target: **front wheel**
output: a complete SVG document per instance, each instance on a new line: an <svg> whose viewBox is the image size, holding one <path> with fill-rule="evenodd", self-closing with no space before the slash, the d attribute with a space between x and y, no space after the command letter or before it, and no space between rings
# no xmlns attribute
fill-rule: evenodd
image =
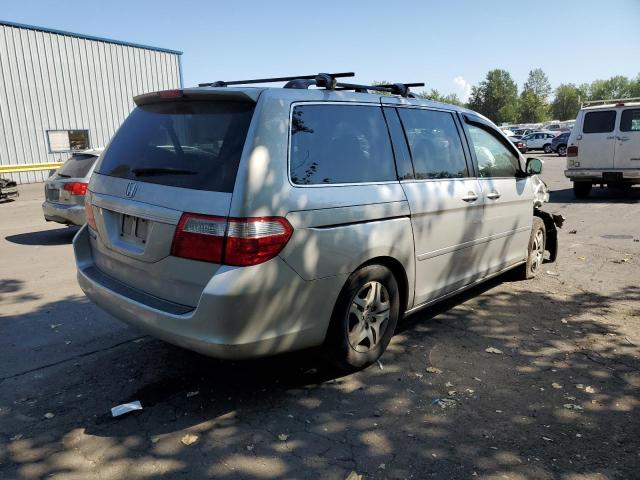
<svg viewBox="0 0 640 480"><path fill-rule="evenodd" d="M400 314L400 296L397 282L393 274L388 268L377 264L364 266L350 276L342 290L335 305L324 349L329 361L345 371L351 371L363 368L375 362L386 349L394 333Z"/></svg>
<svg viewBox="0 0 640 480"><path fill-rule="evenodd" d="M542 267L546 245L546 229L543 220L534 215L532 229L528 246L526 263L522 268L522 272L520 276L524 279L532 279L538 274Z"/></svg>
<svg viewBox="0 0 640 480"><path fill-rule="evenodd" d="M551 145L549 144L545 144L543 147L544 152L545 154L549 154L552 153Z"/></svg>

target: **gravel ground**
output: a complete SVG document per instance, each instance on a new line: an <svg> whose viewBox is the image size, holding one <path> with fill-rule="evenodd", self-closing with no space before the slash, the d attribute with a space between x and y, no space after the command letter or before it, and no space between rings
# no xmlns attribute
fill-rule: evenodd
<svg viewBox="0 0 640 480"><path fill-rule="evenodd" d="M20 200L0 205L0 479L36 479L277 478L344 479L353 471L367 478L637 479L640 462L640 241L640 187L625 193L598 188L590 199L576 202L562 173L564 159L545 155L545 178L554 191L547 209L568 218L561 232L558 263L544 265L543 274L531 282L516 281L508 274L404 320L380 364L353 375L340 376L304 352L252 362L221 362L173 347L123 325L86 301L76 283L70 243L75 230L45 223L41 216L42 185L22 186ZM144 410L113 420L109 408L131 400L141 400Z"/></svg>

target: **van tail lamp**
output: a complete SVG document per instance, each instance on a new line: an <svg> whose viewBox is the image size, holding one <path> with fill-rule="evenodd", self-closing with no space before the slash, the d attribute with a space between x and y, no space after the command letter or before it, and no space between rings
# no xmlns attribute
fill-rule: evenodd
<svg viewBox="0 0 640 480"><path fill-rule="evenodd" d="M181 217L176 229L171 250L171 255L184 258L235 266L248 266L260 264L274 258L285 246L293 233L293 229L287 220L281 217L229 218L186 213Z"/></svg>
<svg viewBox="0 0 640 480"><path fill-rule="evenodd" d="M88 184L83 182L68 182L70 183L65 183L63 189L66 191L70 192L72 196L84 196L87 192L87 188Z"/></svg>
<svg viewBox="0 0 640 480"><path fill-rule="evenodd" d="M568 147L567 148L567 157L577 157L578 155L578 147L576 146L570 146Z"/></svg>
<svg viewBox="0 0 640 480"><path fill-rule="evenodd" d="M179 98L183 97L183 92L184 91L180 90L175 89L177 90L166 90L158 92L159 97L165 99Z"/></svg>
<svg viewBox="0 0 640 480"><path fill-rule="evenodd" d="M95 218L93 208L91 201L90 195L87 195L85 199L85 215L88 226L94 230L98 230L97 229Z"/></svg>

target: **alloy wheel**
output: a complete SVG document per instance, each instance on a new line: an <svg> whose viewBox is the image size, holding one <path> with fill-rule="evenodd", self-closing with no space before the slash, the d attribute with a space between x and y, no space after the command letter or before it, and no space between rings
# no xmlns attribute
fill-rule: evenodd
<svg viewBox="0 0 640 480"><path fill-rule="evenodd" d="M349 312L349 320L347 324L349 345L358 352L366 352L376 347L381 340L388 326L391 305L388 291L380 282L372 281L362 286L353 299Z"/></svg>

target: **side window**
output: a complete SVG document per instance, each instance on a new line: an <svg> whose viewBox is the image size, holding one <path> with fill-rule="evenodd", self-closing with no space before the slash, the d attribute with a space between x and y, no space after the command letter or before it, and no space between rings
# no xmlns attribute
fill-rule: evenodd
<svg viewBox="0 0 640 480"><path fill-rule="evenodd" d="M622 112L620 126L620 131L629 132L633 132L640 131L640 109L627 109Z"/></svg>
<svg viewBox="0 0 640 480"><path fill-rule="evenodd" d="M293 112L291 130L290 176L293 184L304 185L377 182L397 180L396 170L387 127L380 107L326 104L324 105L299 105L294 107Z"/></svg>
<svg viewBox="0 0 640 480"><path fill-rule="evenodd" d="M519 170L519 158L508 148L507 148L497 136L487 128L473 123L467 123L468 130L470 134L471 142L475 152L481 177L515 177Z"/></svg>
<svg viewBox="0 0 640 480"><path fill-rule="evenodd" d="M594 111L586 113L583 124L583 134L596 133L605 133L612 132L614 129L616 114L616 110L609 110L605 111Z"/></svg>
<svg viewBox="0 0 640 480"><path fill-rule="evenodd" d="M447 112L417 109L399 108L398 110L409 145L413 161L416 179L460 178L468 175L467 167L460 137L452 114Z"/></svg>

